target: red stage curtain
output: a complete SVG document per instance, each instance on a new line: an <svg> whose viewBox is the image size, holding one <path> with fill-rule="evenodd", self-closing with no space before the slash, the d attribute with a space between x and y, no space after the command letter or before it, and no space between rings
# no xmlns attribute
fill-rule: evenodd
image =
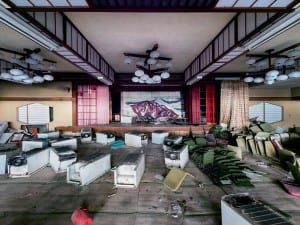
<svg viewBox="0 0 300 225"><path fill-rule="evenodd" d="M186 116L189 122L193 124L199 124L200 122L200 92L199 85L197 84L194 85L186 91L185 100L185 108Z"/></svg>
<svg viewBox="0 0 300 225"><path fill-rule="evenodd" d="M216 108L215 89L215 85L213 84L207 84L206 87L206 117L207 123L214 123L216 122L215 118Z"/></svg>

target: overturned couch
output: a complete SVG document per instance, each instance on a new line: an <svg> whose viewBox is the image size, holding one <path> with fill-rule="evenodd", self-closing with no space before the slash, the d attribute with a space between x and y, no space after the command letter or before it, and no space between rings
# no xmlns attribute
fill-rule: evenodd
<svg viewBox="0 0 300 225"><path fill-rule="evenodd" d="M78 185L82 186L90 184L92 182L103 175L111 169L111 156L112 155L103 153L97 152L85 156L78 161L74 163L67 167L67 183L77 184Z"/></svg>

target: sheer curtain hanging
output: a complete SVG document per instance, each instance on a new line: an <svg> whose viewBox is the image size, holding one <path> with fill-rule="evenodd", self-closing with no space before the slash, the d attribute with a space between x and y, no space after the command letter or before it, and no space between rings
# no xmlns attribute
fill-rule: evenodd
<svg viewBox="0 0 300 225"><path fill-rule="evenodd" d="M248 116L249 100L249 92L247 83L240 81L224 81L221 83L220 116L220 123L228 124L228 128L240 128L247 127L249 122Z"/></svg>

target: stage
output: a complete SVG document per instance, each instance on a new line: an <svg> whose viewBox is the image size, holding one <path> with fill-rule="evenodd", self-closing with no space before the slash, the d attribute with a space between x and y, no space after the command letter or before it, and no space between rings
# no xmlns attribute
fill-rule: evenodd
<svg viewBox="0 0 300 225"><path fill-rule="evenodd" d="M106 125L77 126L66 126L56 127L54 130L62 132L68 131L75 132L80 132L82 128L87 127L91 127L93 132L101 132L105 131L114 133L116 136L120 136L124 137L125 132L138 131L143 132L147 134L151 134L154 131L160 130L169 132L169 134L186 136L190 134L190 133L195 134L202 134L210 129L212 125L191 125L183 124L185 125L167 124L156 124L158 125L145 123L137 124L126 124L114 122Z"/></svg>

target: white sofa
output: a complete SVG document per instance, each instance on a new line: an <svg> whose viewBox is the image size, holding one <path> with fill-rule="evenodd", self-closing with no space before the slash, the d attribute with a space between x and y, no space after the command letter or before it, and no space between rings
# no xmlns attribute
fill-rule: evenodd
<svg viewBox="0 0 300 225"><path fill-rule="evenodd" d="M50 140L50 145L53 147L64 147L69 146L71 149L76 150L77 150L77 138L61 138L63 139L59 139L51 141Z"/></svg>
<svg viewBox="0 0 300 225"><path fill-rule="evenodd" d="M123 163L118 166L114 171L114 183L116 187L135 188L137 188L139 184L144 173L145 167L145 158L144 154L136 153L130 153L123 162Z"/></svg>
<svg viewBox="0 0 300 225"><path fill-rule="evenodd" d="M60 135L59 131L48 131L50 132L38 133L37 135L37 139L57 139L61 136Z"/></svg>
<svg viewBox="0 0 300 225"><path fill-rule="evenodd" d="M52 147L50 148L49 159L49 163L51 167L56 173L65 172L67 171L67 167L76 161L76 153L69 147Z"/></svg>
<svg viewBox="0 0 300 225"><path fill-rule="evenodd" d="M157 144L163 144L164 140L169 134L167 131L154 131L153 133L152 131L151 137L152 143Z"/></svg>
<svg viewBox="0 0 300 225"><path fill-rule="evenodd" d="M67 167L67 183L71 183L80 185L81 186L90 184L92 182L98 178L103 175L111 169L111 155L97 152L92 154L88 155L76 162Z"/></svg>
<svg viewBox="0 0 300 225"><path fill-rule="evenodd" d="M125 144L129 146L136 147L142 147L143 144L147 144L148 140L148 139L147 135L141 132L136 131L132 131L132 132L125 133Z"/></svg>
<svg viewBox="0 0 300 225"><path fill-rule="evenodd" d="M27 177L37 172L41 169L47 166L49 162L49 152L50 148L46 148L42 149L34 149L24 152L23 152L19 155L10 158L8 164L8 173L9 177Z"/></svg>
<svg viewBox="0 0 300 225"><path fill-rule="evenodd" d="M166 167L171 168L171 167L175 167L184 168L188 162L189 160L188 146L186 145L184 145L176 144L164 151L164 158Z"/></svg>
<svg viewBox="0 0 300 225"><path fill-rule="evenodd" d="M49 144L48 140L30 140L26 141L22 141L21 146L22 144L22 148L21 148L23 152L29 151L33 149L39 148L44 149L42 148L46 148L50 145Z"/></svg>
<svg viewBox="0 0 300 225"><path fill-rule="evenodd" d="M96 135L96 143L104 144L106 144L104 145L109 144L115 141L115 137L112 133L106 132L97 132Z"/></svg>
<svg viewBox="0 0 300 225"><path fill-rule="evenodd" d="M175 135L171 135L169 136L164 139L163 146L163 150L166 150L176 144L180 144L182 141L182 136Z"/></svg>

